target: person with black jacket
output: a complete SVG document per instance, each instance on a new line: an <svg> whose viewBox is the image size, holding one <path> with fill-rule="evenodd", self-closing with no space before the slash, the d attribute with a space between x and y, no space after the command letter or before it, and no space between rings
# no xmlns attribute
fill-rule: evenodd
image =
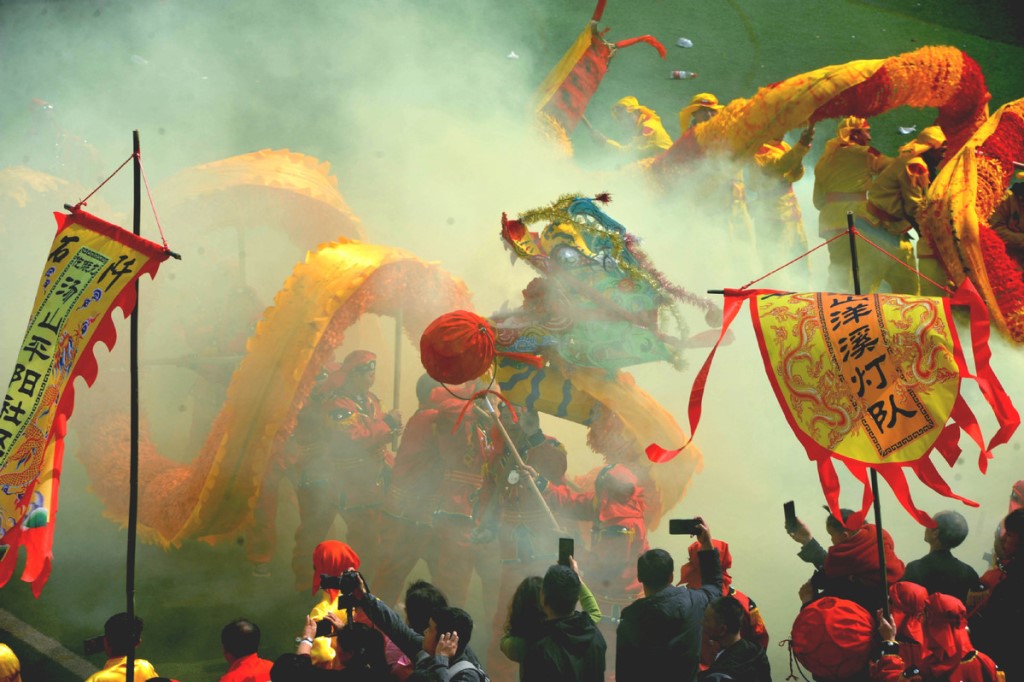
<svg viewBox="0 0 1024 682"><path fill-rule="evenodd" d="M531 643L520 667L520 682L549 682L553 680L581 682L604 682L606 642L589 614L574 610L580 594L580 578L570 566L552 565L544 576L541 593L541 603L546 619L539 629L537 639Z"/></svg>
<svg viewBox="0 0 1024 682"><path fill-rule="evenodd" d="M405 623L395 611L368 592L365 582L360 575L360 588L353 592L352 597L374 626L386 635L404 653L415 662L413 675L409 678L409 682L487 682L488 678L468 648L473 630L473 621L469 614L461 609L449 606L434 609L429 618L427 627L422 634L417 633ZM326 616L337 627L335 614L331 613Z"/></svg>
<svg viewBox="0 0 1024 682"><path fill-rule="evenodd" d="M742 604L733 596L725 596L709 604L705 611L703 623L703 629L710 639L718 645L719 651L709 668L698 675L698 682L717 682L721 680L730 680L734 682L771 682L770 664L765 651L760 645L741 637L740 630L747 613Z"/></svg>
<svg viewBox="0 0 1024 682"><path fill-rule="evenodd" d="M701 520L698 537L701 549L698 553L703 585L697 589L672 585L675 564L666 550L651 549L637 559L637 573L645 596L623 609L617 630L616 669L616 682L662 679L692 680L697 676L701 646L702 623L706 606L722 596L722 573L717 550L713 546L709 528Z"/></svg>

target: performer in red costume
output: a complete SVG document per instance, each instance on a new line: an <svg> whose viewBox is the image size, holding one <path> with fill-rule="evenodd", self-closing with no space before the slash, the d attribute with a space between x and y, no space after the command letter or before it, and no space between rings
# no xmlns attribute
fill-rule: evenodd
<svg viewBox="0 0 1024 682"><path fill-rule="evenodd" d="M741 625L740 632L741 637L757 644L763 649L767 649L769 642L769 636L756 603L743 593L732 586L732 579L728 572L732 564L732 557L727 543L713 538L712 543L719 553L719 559L722 570L723 596L733 596L744 609L748 617ZM689 561L681 566L679 585L685 585L692 589L699 589L702 585L698 553L700 549L700 541L695 541L688 547ZM716 643L710 640L706 635L702 635L701 665L703 669L711 665L719 652Z"/></svg>
<svg viewBox="0 0 1024 682"><path fill-rule="evenodd" d="M958 598L940 593L934 593L928 597L924 619L925 655L919 667L907 666L900 653L902 648L896 640L897 630L894 620L885 618L881 611L877 612L880 622L878 630L882 638L879 659L871 664L871 679L893 681L947 680L961 682L1003 682L1006 678L990 657L974 648L968 632L965 606Z"/></svg>
<svg viewBox="0 0 1024 682"><path fill-rule="evenodd" d="M327 536L339 511L347 524L346 542L357 549L370 566L375 565L378 545L379 507L383 502L393 458L386 445L402 424L398 411L384 413L379 400L370 390L375 380L376 355L368 351L357 350L350 353L340 365L328 364L298 417L295 433L280 455L271 462L254 511L254 522L247 532L247 554L256 575L269 575L268 566L274 547L277 490L283 477L292 478L296 488L300 521L295 536L292 565L297 587L304 586L310 557L315 546Z"/></svg>
<svg viewBox="0 0 1024 682"><path fill-rule="evenodd" d="M477 508L486 470L493 455L484 422L471 408L463 413L466 402L461 396L468 397L473 389L468 385L450 389L443 386L431 391L430 400L437 410L433 432L434 445L442 470L433 508L433 546L427 560L434 584L448 597L450 604L465 604L472 575L475 570L480 577L485 595L496 594L498 586L498 558L492 549L472 541L477 522ZM489 597L484 600L489 616L494 603Z"/></svg>
<svg viewBox="0 0 1024 682"><path fill-rule="evenodd" d="M885 596L882 592L876 528L873 524L863 523L855 530L846 529L844 522L831 515L827 516L826 529L832 539L832 546L826 551L811 535L805 524L797 518L797 528L790 532L791 537L802 545L799 557L813 564L817 569L811 579L800 590L801 598L805 604L821 596L830 596L853 601L872 613L882 606L882 601ZM883 529L883 544L885 553L886 577L888 583L894 583L902 577L905 569L904 564L895 553L893 540L889 533ZM845 520L853 513L843 508L842 515Z"/></svg>
<svg viewBox="0 0 1024 682"><path fill-rule="evenodd" d="M538 477L538 486L554 507L567 511L575 520L592 522L591 552L601 560L593 561L593 576L588 578L596 597L607 604L617 604L624 598L635 597L640 590L635 568L637 559L648 547L644 517L645 506L642 489L635 475L623 463L605 466L596 477L594 490L590 492L575 492L566 485L549 483L544 477Z"/></svg>
<svg viewBox="0 0 1024 682"><path fill-rule="evenodd" d="M376 355L370 351L356 350L347 355L339 369L328 376L324 383L325 399L323 405L324 448L322 455L322 479L328 483L318 490L322 495L299 495L300 515L310 520L303 525L308 532L303 535L304 544L310 549L326 536L339 510L347 526L346 542L359 551L365 566L377 566L380 509L383 504L394 458L387 445L401 429L401 414L396 410L385 413L376 395L370 391L375 381Z"/></svg>
<svg viewBox="0 0 1024 682"><path fill-rule="evenodd" d="M406 578L420 559L431 562L430 556L435 545L432 532L433 512L437 507L439 489L445 469L438 449L438 433L444 428L439 425L440 412L437 405L432 399L432 392L441 385L424 373L418 381L416 389L419 407L406 424L396 456L391 480L381 519L381 534L380 563L376 570L373 585L375 595L387 604L395 604L403 589Z"/></svg>

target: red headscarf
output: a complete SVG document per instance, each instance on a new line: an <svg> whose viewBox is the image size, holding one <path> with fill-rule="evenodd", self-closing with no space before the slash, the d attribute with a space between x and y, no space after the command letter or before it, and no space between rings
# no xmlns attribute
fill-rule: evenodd
<svg viewBox="0 0 1024 682"><path fill-rule="evenodd" d="M318 388L325 394L338 390L346 384L351 373L355 370L376 361L376 353L364 350L355 350L347 355L340 366L332 363L327 366L328 376Z"/></svg>
<svg viewBox="0 0 1024 682"><path fill-rule="evenodd" d="M360 563L359 557L353 549L345 543L334 540L329 540L320 543L315 549L313 555L313 564L314 568L311 593L315 595L320 588L321 575L338 576L348 570L358 570ZM332 604L339 594L338 590L325 590L329 600Z"/></svg>
<svg viewBox="0 0 1024 682"><path fill-rule="evenodd" d="M695 541L688 547L689 561L681 566L679 585L685 584L694 589L702 587L702 581L698 556L700 549L700 541ZM717 539L712 539L712 544L719 553L719 559L722 571L723 585L723 596L728 595L732 579L726 570L732 566L731 554L727 543Z"/></svg>
<svg viewBox="0 0 1024 682"><path fill-rule="evenodd" d="M646 506L643 497L643 491L635 474L626 465L616 464L605 468L599 473L595 482L600 523L627 526L635 525L632 521L642 523Z"/></svg>
<svg viewBox="0 0 1024 682"><path fill-rule="evenodd" d="M953 671L967 654L974 650L967 631L966 607L959 599L942 593L935 593L929 596L926 608L925 631L929 653L925 660L925 665L932 676L943 677Z"/></svg>
<svg viewBox="0 0 1024 682"><path fill-rule="evenodd" d="M856 578L869 585L880 585L876 525L864 523L849 539L829 548L823 567L825 574L832 577L839 576L848 576ZM902 578L905 568L904 564L895 554L893 540L887 531L883 530L883 544L885 555L887 582L894 583Z"/></svg>
<svg viewBox="0 0 1024 682"><path fill-rule="evenodd" d="M927 589L920 585L910 582L898 582L891 585L889 591L892 608L892 615L899 635L910 638L919 643L924 643L923 619L928 597Z"/></svg>

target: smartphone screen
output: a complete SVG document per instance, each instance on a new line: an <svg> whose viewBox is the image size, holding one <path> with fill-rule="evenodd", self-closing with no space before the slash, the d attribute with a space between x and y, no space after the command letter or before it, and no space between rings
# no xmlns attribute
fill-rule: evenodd
<svg viewBox="0 0 1024 682"><path fill-rule="evenodd" d="M701 519L697 518L691 519L670 519L669 524L669 535L687 535L696 536L699 532L699 528L701 524Z"/></svg>
<svg viewBox="0 0 1024 682"><path fill-rule="evenodd" d="M558 563L559 565L570 566L569 558L574 556L574 538L559 538L559 552Z"/></svg>
<svg viewBox="0 0 1024 682"><path fill-rule="evenodd" d="M795 511L795 505L794 501L789 501L784 503L785 526L787 531L791 532L795 530L797 526L797 521Z"/></svg>

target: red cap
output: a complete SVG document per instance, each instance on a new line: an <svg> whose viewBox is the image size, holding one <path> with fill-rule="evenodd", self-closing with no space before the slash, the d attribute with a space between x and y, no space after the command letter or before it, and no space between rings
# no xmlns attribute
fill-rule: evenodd
<svg viewBox="0 0 1024 682"><path fill-rule="evenodd" d="M311 594L315 594L320 588L321 575L338 576L348 570L358 570L360 563L359 557L350 546L340 541L330 540L319 543L315 549L313 555L313 564L314 568ZM332 603L340 593L336 590L324 590Z"/></svg>

